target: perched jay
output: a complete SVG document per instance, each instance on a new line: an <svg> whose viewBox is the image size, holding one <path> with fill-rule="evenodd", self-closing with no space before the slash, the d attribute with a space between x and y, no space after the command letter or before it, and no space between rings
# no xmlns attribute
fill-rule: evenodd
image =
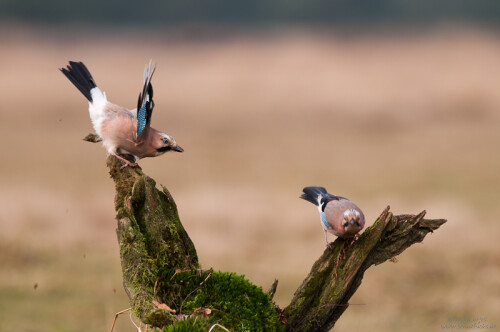
<svg viewBox="0 0 500 332"><path fill-rule="evenodd" d="M360 230L362 230L365 224L365 218L363 212L352 202L346 198L330 194L323 187L312 186L303 188L304 193L299 197L314 204L318 207L320 213L321 221L325 234L326 247L330 247L327 238L327 232L330 232L339 237L345 239L350 239L356 236Z"/></svg>
<svg viewBox="0 0 500 332"><path fill-rule="evenodd" d="M133 156L135 160L147 157L156 157L170 150L183 152L183 150L171 136L155 129L150 126L151 118L154 105L151 81L155 68L151 61L144 69L144 83L143 90L139 96L137 109L131 110L111 103L106 99L106 94L99 89L89 71L83 63L70 61L68 67L59 69L68 78L89 101L89 110L91 121L96 132L102 140L104 146L109 154L116 157L125 163L121 168L137 166L118 154L128 154Z"/></svg>

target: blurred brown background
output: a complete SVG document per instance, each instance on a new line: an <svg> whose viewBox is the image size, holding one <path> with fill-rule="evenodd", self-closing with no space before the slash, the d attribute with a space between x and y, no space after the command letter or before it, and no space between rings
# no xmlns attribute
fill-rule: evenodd
<svg viewBox="0 0 500 332"><path fill-rule="evenodd" d="M298 198L304 185L323 185L331 192L351 198L364 210L369 226L387 205L397 214L427 211L427 217L449 219L442 228L402 254L398 262L372 267L335 328L339 331L438 331L451 319L486 318L490 324L500 324L500 258L499 254L500 170L500 40L497 30L464 24L450 24L414 29L345 29L296 25L210 30L176 27L79 27L29 26L13 22L0 26L1 171L0 200L0 331L84 331L109 329L115 313L129 306L122 284L113 205L114 187L105 164L105 149L81 140L92 130L85 99L58 70L70 60L81 60L88 66L97 83L112 102L134 109L142 83L143 66L151 57L158 65L153 81L156 105L152 125L174 136L185 152L139 161L144 171L169 189L176 200L182 222L195 243L203 266L243 274L266 290L278 278L277 304L285 306L325 246L316 208ZM114 331L136 331L127 315L120 318Z"/></svg>

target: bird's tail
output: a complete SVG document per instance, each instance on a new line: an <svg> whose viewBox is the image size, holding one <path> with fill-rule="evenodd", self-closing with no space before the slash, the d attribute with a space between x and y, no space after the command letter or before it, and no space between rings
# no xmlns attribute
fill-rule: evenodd
<svg viewBox="0 0 500 332"><path fill-rule="evenodd" d="M81 62L77 62L69 61L69 65L65 68L60 68L61 71L92 104L93 98L91 92L91 90L97 87L97 86L92 76L86 66Z"/></svg>
<svg viewBox="0 0 500 332"><path fill-rule="evenodd" d="M320 203L322 198L327 196L328 195L327 190L323 187L313 186L303 188L303 190L304 194L303 194L299 197L314 204L318 207Z"/></svg>

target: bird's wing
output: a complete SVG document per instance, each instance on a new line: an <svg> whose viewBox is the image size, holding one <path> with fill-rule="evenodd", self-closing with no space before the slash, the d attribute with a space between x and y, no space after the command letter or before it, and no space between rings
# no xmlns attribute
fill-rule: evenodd
<svg viewBox="0 0 500 332"><path fill-rule="evenodd" d="M150 125L152 113L154 107L153 94L151 79L155 70L155 66L150 59L150 63L145 66L144 75L144 83L143 90L139 96L137 110L137 141L141 141L143 136L147 129Z"/></svg>
<svg viewBox="0 0 500 332"><path fill-rule="evenodd" d="M346 198L328 193L321 197L322 209L322 211L324 211L327 204L330 202L336 200L334 201L346 200Z"/></svg>
<svg viewBox="0 0 500 332"><path fill-rule="evenodd" d="M324 200L328 201L335 200L347 200L347 198L341 196L335 195L328 193L327 193L325 198L324 196Z"/></svg>
<svg viewBox="0 0 500 332"><path fill-rule="evenodd" d="M328 223L326 219L326 215L324 211L322 211L320 215L321 216L321 220L323 224L326 228L326 229L330 229L332 228Z"/></svg>

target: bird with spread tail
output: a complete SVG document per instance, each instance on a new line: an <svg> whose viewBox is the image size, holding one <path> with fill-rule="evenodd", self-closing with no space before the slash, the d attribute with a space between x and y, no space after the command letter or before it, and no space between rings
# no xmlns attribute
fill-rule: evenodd
<svg viewBox="0 0 500 332"><path fill-rule="evenodd" d="M320 214L321 222L325 235L326 247L331 248L327 238L327 231L343 239L353 239L363 228L365 224L365 218L361 209L352 202L346 198L329 194L325 188L316 186L304 187L303 194L299 197L310 202L317 206Z"/></svg>
<svg viewBox="0 0 500 332"><path fill-rule="evenodd" d="M122 169L128 166L137 166L136 162L131 162L119 155L126 154L132 155L135 161L142 158L159 156L169 151L183 152L184 150L178 145L173 137L150 126L152 113L154 107L153 92L151 81L155 68L151 61L145 66L143 89L139 96L137 108L132 111L109 102L104 92L98 88L92 76L86 66L81 62L70 61L66 68L60 68L61 71L89 101L89 113L95 131L102 141L103 145L109 154L114 156L124 162Z"/></svg>

